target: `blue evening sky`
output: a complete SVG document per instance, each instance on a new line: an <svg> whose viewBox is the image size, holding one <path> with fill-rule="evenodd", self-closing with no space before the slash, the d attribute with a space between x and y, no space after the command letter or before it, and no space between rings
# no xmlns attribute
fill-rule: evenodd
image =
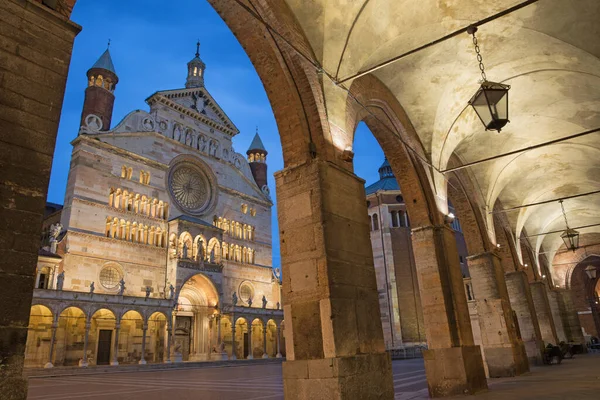
<svg viewBox="0 0 600 400"><path fill-rule="evenodd" d="M104 51L109 37L112 42L110 50L119 77L112 123L113 128L126 114L136 109L148 110L145 99L155 91L185 87L186 63L194 56L196 39L201 41L201 57L206 65L205 86L240 130L240 134L234 138L234 146L237 152L245 154L257 126L268 152L269 184L275 202L275 184L272 173L283 168L280 138L270 104L258 75L240 44L219 16L205 0L181 0L170 2L139 0L78 0L71 19L84 28L75 40L58 135L48 196L48 201L63 204L72 147L70 143L77 135L86 84L86 72ZM362 122L358 129L355 142L355 172L370 184L378 179L377 169L383 160L383 151ZM273 265L280 265L277 219L277 209L273 207Z"/></svg>

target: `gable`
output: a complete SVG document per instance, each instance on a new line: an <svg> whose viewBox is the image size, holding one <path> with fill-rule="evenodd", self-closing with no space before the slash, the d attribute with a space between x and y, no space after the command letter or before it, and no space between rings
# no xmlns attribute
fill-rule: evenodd
<svg viewBox="0 0 600 400"><path fill-rule="evenodd" d="M238 129L210 94L204 87L197 88L181 89L156 92L145 101L152 107L158 103L162 104L184 113L211 125L216 124L224 129L221 130L233 137L239 133Z"/></svg>

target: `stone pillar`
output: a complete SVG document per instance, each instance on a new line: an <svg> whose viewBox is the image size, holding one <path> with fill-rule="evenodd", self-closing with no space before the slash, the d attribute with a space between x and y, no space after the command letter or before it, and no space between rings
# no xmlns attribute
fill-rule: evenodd
<svg viewBox="0 0 600 400"><path fill-rule="evenodd" d="M27 399L27 380L22 377L25 349L40 240L41 225L60 115L74 38L81 28L40 2L31 0L1 0L0 5L1 24L0 41L2 45L2 69L0 83L0 156L2 167L0 182L0 270L0 357L3 361L0 376L2 395L15 400Z"/></svg>
<svg viewBox="0 0 600 400"><path fill-rule="evenodd" d="M148 325L146 321L144 321L143 328L143 332L141 350L141 358L139 362L139 364L143 365L147 363L145 359L146 338L146 337L148 326Z"/></svg>
<svg viewBox="0 0 600 400"><path fill-rule="evenodd" d="M120 319L116 321L115 328L115 335L114 339L113 356L112 360L109 364L113 366L117 366L119 365L118 360L118 347L120 328Z"/></svg>
<svg viewBox="0 0 600 400"><path fill-rule="evenodd" d="M423 351L423 353L430 397L437 397L467 394L472 394L488 389L480 347L474 344L473 336L463 280L460 267L454 231L449 227L445 225L416 228L412 230L413 248L419 285L428 350Z"/></svg>
<svg viewBox="0 0 600 400"><path fill-rule="evenodd" d="M283 307L286 324L287 361L283 363L284 397L298 399L369 399L391 400L394 396L390 357L385 351L369 231L365 200L364 181L347 171L325 161L315 159L276 173L283 279Z"/></svg>
<svg viewBox="0 0 600 400"><path fill-rule="evenodd" d="M504 275L504 271L499 258L495 253L488 252L467 257L468 266L474 291L477 295L476 299L478 316L481 333L481 341L490 377L494 378L501 377L508 377L523 374L529 370L529 366L527 356L523 342L519 337L510 302Z"/></svg>
<svg viewBox="0 0 600 400"><path fill-rule="evenodd" d="M561 315L564 326L565 334L568 342L575 343L583 345L583 349L586 350L585 341L577 312L574 307L571 290L563 289L557 289L559 303Z"/></svg>
<svg viewBox="0 0 600 400"><path fill-rule="evenodd" d="M280 351L280 324L278 327L276 323L276 341L277 351L276 358L282 358L282 355Z"/></svg>
<svg viewBox="0 0 600 400"><path fill-rule="evenodd" d="M559 300L559 293L554 289L552 288L547 291L549 304L553 319L556 331L557 338L558 342L566 342L567 338L565 332L563 321L560 309Z"/></svg>
<svg viewBox="0 0 600 400"><path fill-rule="evenodd" d="M543 365L543 359L544 345L536 312L527 275L525 271L516 271L505 274L505 277L511 306L516 315L521 338L524 343L530 365L532 364Z"/></svg>
<svg viewBox="0 0 600 400"><path fill-rule="evenodd" d="M85 330L84 337L83 357L82 358L79 362L79 366L82 367L86 367L88 366L87 353L88 344L89 332L91 325L90 316L86 316Z"/></svg>
<svg viewBox="0 0 600 400"><path fill-rule="evenodd" d="M248 354L247 359L250 359L248 360L255 358L253 357L252 338L252 322L248 321L248 344L247 342L248 348Z"/></svg>
<svg viewBox="0 0 600 400"><path fill-rule="evenodd" d="M262 358L264 359L269 358L269 355L267 353L267 324L263 324L263 354Z"/></svg>
<svg viewBox="0 0 600 400"><path fill-rule="evenodd" d="M166 329L167 330L166 345L166 358L165 363L171 363L171 349L172 329L172 325L168 321Z"/></svg>
<svg viewBox="0 0 600 400"><path fill-rule="evenodd" d="M51 328L51 337L49 353L48 361L45 365L44 368L53 368L53 359L54 349L56 337L56 333L58 326L58 320L59 316L57 313L53 319L53 320Z"/></svg>
<svg viewBox="0 0 600 400"><path fill-rule="evenodd" d="M556 345L558 342L554 323L547 296L545 284L541 281L530 282L530 287L533 301L538 320L541 336L545 346L550 343Z"/></svg>
<svg viewBox="0 0 600 400"><path fill-rule="evenodd" d="M235 339L236 330L235 319L231 319L233 320L232 327L232 353L230 358L231 360L235 360L237 359L236 352L236 337Z"/></svg>

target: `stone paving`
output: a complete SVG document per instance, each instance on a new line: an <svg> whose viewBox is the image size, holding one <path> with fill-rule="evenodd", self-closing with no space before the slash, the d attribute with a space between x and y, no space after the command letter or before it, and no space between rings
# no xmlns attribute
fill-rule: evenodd
<svg viewBox="0 0 600 400"><path fill-rule="evenodd" d="M28 400L88 399L93 400L119 399L128 400L185 400L189 399L216 400L260 400L264 399L283 400L283 389L280 364L251 365L241 362L235 366L219 366L212 368L188 368L157 371L145 371L91 374L68 376L30 378ZM531 372L520 377L489 380L490 391L473 397L479 400L564 399L600 399L600 354L578 356L571 360L564 360L563 364L556 366L534 367ZM428 398L425 374L422 359L393 361L395 400L415 400Z"/></svg>

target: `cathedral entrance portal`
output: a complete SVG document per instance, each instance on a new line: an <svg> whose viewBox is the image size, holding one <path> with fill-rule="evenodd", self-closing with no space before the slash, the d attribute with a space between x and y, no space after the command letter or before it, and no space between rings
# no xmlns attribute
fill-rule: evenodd
<svg viewBox="0 0 600 400"><path fill-rule="evenodd" d="M192 317L188 316L177 316L175 326L175 351L180 352L182 356L183 361L189 361L190 347L191 338L190 336L192 324Z"/></svg>
<svg viewBox="0 0 600 400"><path fill-rule="evenodd" d="M184 283L180 291L175 320L175 351L181 353L182 361L204 361L210 359L211 346L216 343L216 332L210 329L210 322L217 310L218 302L218 293L209 278L202 274L198 274L193 276Z"/></svg>

